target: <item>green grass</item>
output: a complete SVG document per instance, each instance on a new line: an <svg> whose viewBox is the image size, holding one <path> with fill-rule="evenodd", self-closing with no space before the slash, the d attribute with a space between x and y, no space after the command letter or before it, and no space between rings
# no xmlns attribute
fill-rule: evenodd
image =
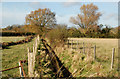
<svg viewBox="0 0 120 79"><path fill-rule="evenodd" d="M34 42L34 38L32 41L28 43L22 44L11 46L8 47L8 49L3 49L2 52L2 70L13 67L20 65L17 63L21 60L27 60L28 55L27 54L27 47L30 47L32 49L33 44ZM19 70L19 68L15 68L17 69L14 69L7 71L2 72L2 76L5 77L20 77ZM27 75L27 64L24 64L25 72ZM13 39L16 37L11 38ZM24 38L23 36L22 38Z"/></svg>
<svg viewBox="0 0 120 79"><path fill-rule="evenodd" d="M73 77L88 77L92 75L94 75L91 77L102 77L100 76L106 77L110 76L108 77L116 76L118 75L117 71L118 61L118 40L116 39L100 39L82 38L74 38L74 40L79 40L80 43L85 42L85 46L92 46L96 45L96 49L97 61L93 61L93 53L93 48L89 48L91 54L90 56L92 59L90 58L87 61L87 54L83 54L82 52L84 51L82 49L78 50L72 50L69 48L64 49L66 50L62 50L61 47L57 48L58 49L56 53L57 55L64 64L65 67L69 69L70 72L74 74L73 75ZM34 41L33 39L33 41L28 43L22 44L11 46L7 49L3 49L2 52L2 69L5 69L13 67L18 66L19 59L20 60L27 60L27 47L28 47L32 48ZM4 77L19 77L19 68L18 68L16 69L15 69L3 72L2 75ZM115 48L115 52L114 69L112 70L110 70L111 60L112 48ZM27 64L24 64L25 70L26 74L27 72ZM85 51L88 52L88 48L86 48ZM97 71L99 74L100 75L96 75ZM78 70L74 73L73 73L76 70ZM81 44L80 47L82 46ZM80 52L81 50L81 54ZM89 43L91 44L88 44Z"/></svg>
<svg viewBox="0 0 120 79"><path fill-rule="evenodd" d="M69 38L75 40L79 40L80 43L85 43L85 47L87 47L89 48L85 48L85 52L86 54L83 54L83 49L75 50L71 50L71 48L66 48L66 50L61 50L61 48L56 48L58 49L57 54L61 61L64 63L65 67L67 67L72 74L77 68L77 72L74 74L72 75L75 77L88 77L92 75L93 75L92 77L109 77L118 76L117 67L118 69L118 39L101 39L95 38L97 39L89 38ZM112 50L114 48L115 48L114 65L114 66L113 70L110 70L111 66ZM94 47L92 46L96 45L96 54L97 58L95 62L93 59L94 55L94 49L90 47L90 46ZM90 55L88 57L92 57L91 58L87 58L87 52L89 52ZM81 47L82 47L82 44L78 45ZM82 68L84 69L81 72L81 70ZM96 74L95 73L99 72L98 73L100 74ZM74 47L76 47L75 44ZM83 67L86 66L85 68L84 68ZM95 74L95 75L94 75L92 74Z"/></svg>
<svg viewBox="0 0 120 79"><path fill-rule="evenodd" d="M20 37L0 37L1 41L0 42L9 42L13 41L14 42L22 40L26 37L22 36Z"/></svg>

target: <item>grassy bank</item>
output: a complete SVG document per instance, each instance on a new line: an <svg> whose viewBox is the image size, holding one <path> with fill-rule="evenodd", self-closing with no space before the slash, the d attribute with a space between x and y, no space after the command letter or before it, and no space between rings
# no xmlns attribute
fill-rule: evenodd
<svg viewBox="0 0 120 79"><path fill-rule="evenodd" d="M86 38L68 38L74 40L79 40L80 43L85 43L85 47L88 47L86 48L85 49L85 54L83 54L82 44L80 45L78 45L82 48L78 50L71 50L71 48L67 48L67 46L63 47L65 48L58 47L56 50L56 52L61 61L64 63L65 67L67 67L68 68L71 73L72 71L73 77L109 77L118 76L118 40L116 39L102 39ZM115 52L114 61L113 70L111 70L111 66L112 50L114 48L115 48ZM94 46L94 45L96 45L96 61L94 61L94 48L90 48Z"/></svg>

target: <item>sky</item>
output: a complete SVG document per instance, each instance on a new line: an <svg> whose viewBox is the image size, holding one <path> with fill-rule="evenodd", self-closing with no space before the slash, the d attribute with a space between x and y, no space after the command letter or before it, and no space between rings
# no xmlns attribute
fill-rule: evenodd
<svg viewBox="0 0 120 79"><path fill-rule="evenodd" d="M25 23L25 19L26 15L30 13L32 11L36 10L40 8L48 8L53 12L56 14L56 18L58 25L59 23L61 24L65 24L69 26L67 27L71 27L75 25L69 22L70 17L78 16L76 15L79 14L80 14L80 7L84 4L90 4L90 2L2 2L2 13L1 11L2 15L0 17L2 17L2 24L1 23L0 25L2 25L2 29L3 28L9 25L18 24L22 25L23 24ZM108 25L112 27L117 27L118 25L118 3L116 2L93 2L94 5L98 6L99 10L97 11L102 13L102 17L101 15L100 18L98 22L99 24Z"/></svg>

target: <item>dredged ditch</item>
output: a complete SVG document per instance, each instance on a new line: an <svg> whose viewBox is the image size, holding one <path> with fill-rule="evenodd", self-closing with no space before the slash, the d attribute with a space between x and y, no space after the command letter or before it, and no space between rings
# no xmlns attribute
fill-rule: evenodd
<svg viewBox="0 0 120 79"><path fill-rule="evenodd" d="M61 64L61 62L57 56L54 51L48 44L46 41L47 40L41 39L42 45L43 45L41 50L43 51L39 53L41 54L37 56L37 59L39 58L40 61L37 60L37 63L39 63L40 67L39 65L39 70L40 76L41 78L48 77L61 78L65 78L72 77L72 75L66 67L65 68L62 62Z"/></svg>

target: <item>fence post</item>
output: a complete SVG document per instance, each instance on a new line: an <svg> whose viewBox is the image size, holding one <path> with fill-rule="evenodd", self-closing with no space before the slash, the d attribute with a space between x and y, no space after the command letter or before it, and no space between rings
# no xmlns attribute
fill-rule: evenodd
<svg viewBox="0 0 120 79"><path fill-rule="evenodd" d="M38 34L37 40L39 41L39 36Z"/></svg>
<svg viewBox="0 0 120 79"><path fill-rule="evenodd" d="M85 50L84 43L83 41L83 52L85 55Z"/></svg>
<svg viewBox="0 0 120 79"><path fill-rule="evenodd" d="M35 65L35 55L36 51L35 44L33 44L33 68Z"/></svg>
<svg viewBox="0 0 120 79"><path fill-rule="evenodd" d="M79 49L78 44L78 39L77 42L77 49Z"/></svg>
<svg viewBox="0 0 120 79"><path fill-rule="evenodd" d="M22 71L21 67L19 67L20 75L20 77L23 77ZM22 66L20 64L20 60L18 63L19 63L19 66Z"/></svg>
<svg viewBox="0 0 120 79"><path fill-rule="evenodd" d="M111 69L113 69L114 60L114 56L115 48L113 48L112 52L112 56L111 65Z"/></svg>
<svg viewBox="0 0 120 79"><path fill-rule="evenodd" d="M94 47L94 60L96 60L96 44Z"/></svg>
<svg viewBox="0 0 120 79"><path fill-rule="evenodd" d="M68 49L69 47L69 38L68 40Z"/></svg>
<svg viewBox="0 0 120 79"><path fill-rule="evenodd" d="M71 50L73 47L73 40L71 40Z"/></svg>
<svg viewBox="0 0 120 79"><path fill-rule="evenodd" d="M29 77L33 77L33 53L29 51L31 50L28 48L28 75Z"/></svg>
<svg viewBox="0 0 120 79"><path fill-rule="evenodd" d="M75 50L77 50L77 41L76 39L75 46L76 46Z"/></svg>
<svg viewBox="0 0 120 79"><path fill-rule="evenodd" d="M35 46L34 48L35 45L33 43L33 54L35 51Z"/></svg>

